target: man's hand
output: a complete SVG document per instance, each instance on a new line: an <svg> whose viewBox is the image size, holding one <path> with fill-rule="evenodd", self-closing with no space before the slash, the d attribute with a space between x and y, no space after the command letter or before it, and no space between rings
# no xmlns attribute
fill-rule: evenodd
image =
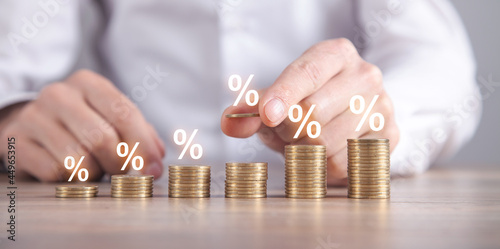
<svg viewBox="0 0 500 249"><path fill-rule="evenodd" d="M333 185L345 185L347 174L347 154L346 147L348 138L389 138L392 152L399 139L399 131L395 121L392 103L383 86L382 72L377 67L364 61L358 54L356 49L348 39L335 39L321 42L313 46L288 66L268 89L264 90L258 106L252 107L243 104L235 107L231 106L224 111L221 124L222 131L228 136L244 138L258 132L263 142L276 151L283 152L285 144L319 144L327 146L328 166L328 184ZM367 99L371 99L376 95L381 95L372 111L382 113L385 118L385 125L383 130L377 132L371 131L368 125L364 125L359 132L354 131L360 120L359 116L352 113L349 108L350 98L355 95L360 95ZM318 121L322 127L322 132L319 138L311 139L303 131L299 139L292 139L298 125L290 122L287 117L289 108L295 104L299 104L306 110L315 103L316 107L310 119ZM227 119L224 115L232 113L245 113L248 112L259 112L261 118Z"/></svg>
<svg viewBox="0 0 500 249"><path fill-rule="evenodd" d="M138 108L119 91L110 81L99 75L89 71L83 70L75 73L63 82L57 82L49 85L40 92L38 98L21 106L15 107L7 116L3 117L0 136L4 144L0 146L0 154L5 160L7 148L7 137L16 137L17 153L16 164L18 173L32 176L42 181L66 181L71 172L65 168L63 164L65 157L72 156L77 160L82 156L86 156L81 166L89 170L89 180L98 180L104 173L119 174L124 159L117 156L116 148L119 142L125 142L132 146L137 142L141 142L136 153L144 158L145 163L144 172L158 177L163 173L162 160L165 154L165 148L154 129L144 118Z"/></svg>

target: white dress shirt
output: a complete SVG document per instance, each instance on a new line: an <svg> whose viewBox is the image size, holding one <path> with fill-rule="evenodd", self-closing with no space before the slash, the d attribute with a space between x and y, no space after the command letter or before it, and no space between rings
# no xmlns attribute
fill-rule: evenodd
<svg viewBox="0 0 500 249"><path fill-rule="evenodd" d="M93 1L39 0L27 1L7 0L0 3L0 108L21 101L35 98L40 89L53 82L62 80L77 68L85 67L95 70L108 78L140 108L147 120L153 124L168 147L164 165L175 163L195 163L213 165L215 177L223 175L224 163L228 161L269 161L271 171L276 171L273 181L283 182L283 158L265 147L256 136L246 139L236 139L225 136L220 129L220 113L236 99L236 94L228 90L227 81L230 74L241 74L244 80L251 74L256 74L250 87L256 90L271 85L284 68L314 44L323 40L344 37L352 41L364 59L380 67L383 72L385 88L392 98L401 135L399 145L392 154L392 174L411 174L423 171L436 160L454 154L473 133L480 117L481 104L475 80L475 65L467 36L458 15L447 0L410 1L388 0L218 0L214 1L198 0L115 0ZM195 129L200 129L194 141L204 146L204 154L201 160L177 159L182 148L174 144L172 138L174 131L179 128L186 129L188 134Z"/></svg>

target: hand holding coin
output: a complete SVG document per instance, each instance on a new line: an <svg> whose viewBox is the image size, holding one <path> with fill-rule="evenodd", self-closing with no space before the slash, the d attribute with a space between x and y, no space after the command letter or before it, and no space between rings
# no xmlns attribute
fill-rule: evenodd
<svg viewBox="0 0 500 249"><path fill-rule="evenodd" d="M327 145L328 182L331 185L347 185L347 158L346 143L347 139L364 138L386 138L391 140L390 148L392 152L399 139L399 131L395 121L392 103L383 86L383 80L381 70L377 67L363 60L352 43L346 39L334 39L318 43L309 49L287 67L270 87L262 91L258 106L249 106L244 103L229 107L224 111L221 122L221 129L228 136L243 138L258 133L263 142L274 150L284 153L284 146L289 144L322 145ZM379 95L378 103L373 107L373 112L381 113L385 118L384 130L374 131L367 125L362 126L360 130L355 131L360 118L349 110L350 99L355 95L359 95L367 99L372 99L375 95ZM320 137L310 138L304 131L295 139L293 138L300 123L294 123L287 118L289 109L296 104L300 105L302 110L309 110L313 104L315 108L310 118L320 123L322 129ZM236 114L238 113L260 113L260 118L253 117L239 118L226 118L226 114Z"/></svg>

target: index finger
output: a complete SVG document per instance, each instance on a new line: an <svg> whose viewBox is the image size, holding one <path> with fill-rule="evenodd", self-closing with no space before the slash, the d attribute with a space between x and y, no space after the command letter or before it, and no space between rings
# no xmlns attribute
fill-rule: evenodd
<svg viewBox="0 0 500 249"><path fill-rule="evenodd" d="M288 110L292 105L296 104L322 87L327 81L341 72L345 67L351 63L353 56L357 55L356 49L349 40L343 38L341 39L329 40L317 44L309 49L296 60L289 65L281 74L274 83L262 97L259 106L259 110L263 123L268 126L274 127L281 123L286 117Z"/></svg>

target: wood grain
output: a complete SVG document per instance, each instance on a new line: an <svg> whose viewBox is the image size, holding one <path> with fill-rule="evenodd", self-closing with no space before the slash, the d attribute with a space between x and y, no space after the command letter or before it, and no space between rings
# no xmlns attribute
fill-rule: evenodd
<svg viewBox="0 0 500 249"><path fill-rule="evenodd" d="M166 183L155 184L155 197L148 199L115 199L110 197L110 183L100 183L100 197L92 199L58 199L54 197L56 184L18 183L17 210L17 242L7 241L6 222L7 209L5 175L2 176L2 196L0 209L2 228L0 232L0 248L500 248L500 169L469 170L437 169L413 178L392 180L392 198L388 200L356 200L346 198L346 188L329 189L328 198L319 200L286 199L282 189L269 190L270 197L265 199L225 199L220 193L205 199L176 199L167 197Z"/></svg>

